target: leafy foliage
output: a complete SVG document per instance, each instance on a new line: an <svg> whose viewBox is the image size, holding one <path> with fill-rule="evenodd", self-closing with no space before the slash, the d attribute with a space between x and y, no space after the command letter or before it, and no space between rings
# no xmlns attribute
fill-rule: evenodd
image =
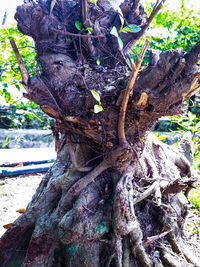
<svg viewBox="0 0 200 267"><path fill-rule="evenodd" d="M190 202L191 202L194 207L194 208L199 209L200 209L200 185L195 189L191 190L190 194L189 192L189 197L188 197Z"/></svg>
<svg viewBox="0 0 200 267"><path fill-rule="evenodd" d="M188 10L184 0L182 0L179 6L176 11L172 11L167 9L167 5L163 7L161 12L156 15L149 28L147 29L146 36L144 36L138 41L137 45L133 48L134 52L131 57L135 58L134 53L138 53L141 49L146 38L150 39L150 44L149 48L158 50L163 51L171 49L183 48L187 52L193 45L199 41L200 37L200 26L199 22L200 16L200 12L196 13L192 10ZM149 15L153 8L153 4L151 3L148 4L146 0L146 11ZM144 65L148 64L148 52L143 64Z"/></svg>
<svg viewBox="0 0 200 267"><path fill-rule="evenodd" d="M8 89L10 85L14 85L18 91L22 90L22 86L20 82L21 81L21 77L15 56L10 44L9 40L14 38L17 45L19 49L25 64L28 70L31 75L35 75L36 71L36 66L35 59L36 55L34 49L33 43L31 43L30 39L26 37L18 31L15 25L11 26L0 30L0 42L1 46L0 55L0 66L1 70L0 71L1 75L0 80L1 85L0 90L0 96L4 96L7 103L13 103L13 99L11 94Z"/></svg>
<svg viewBox="0 0 200 267"><path fill-rule="evenodd" d="M16 89L22 96L23 88L21 82L21 77L16 58L13 51L9 41L10 39L14 38L21 55L30 75L35 76L37 68L35 59L36 55L32 41L27 37L20 33L14 24L9 27L5 27L0 30L0 46L1 44L0 56L0 103L7 103L6 108L0 109L1 119L1 126L7 128L12 127L16 128L45 127L49 128L51 120L38 108L36 104L30 101L26 101L25 99L16 100Z"/></svg>
<svg viewBox="0 0 200 267"><path fill-rule="evenodd" d="M196 115L191 112L189 112L185 115L181 115L171 116L168 118L177 126L177 130L175 131L181 132L185 132L189 131L192 133L192 137L194 152L194 164L193 162L194 167L196 170L200 170L200 141L199 143L200 137L200 118L196 117Z"/></svg>
<svg viewBox="0 0 200 267"><path fill-rule="evenodd" d="M184 4L183 0L179 11L174 12L170 12L168 9L163 12L159 12L152 24L150 30L151 34L153 29L158 29L154 33L152 37L152 48L163 50L167 50L172 48L175 49L182 47L186 52L190 48L199 40L200 36L200 30L199 19L200 13L195 15L193 10L188 10Z"/></svg>
<svg viewBox="0 0 200 267"><path fill-rule="evenodd" d="M19 129L24 128L34 128L38 129L40 128L45 129L49 129L51 126L52 121L53 123L53 119L51 119L44 113L41 110L34 102L29 101L25 103L22 102L20 103L15 102L14 104L11 104L0 109L0 118L1 116L0 124L0 128L15 128Z"/></svg>

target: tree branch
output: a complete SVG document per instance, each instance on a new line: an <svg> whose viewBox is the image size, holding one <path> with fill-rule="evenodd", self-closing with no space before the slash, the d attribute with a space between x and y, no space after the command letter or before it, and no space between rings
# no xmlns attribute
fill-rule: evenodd
<svg viewBox="0 0 200 267"><path fill-rule="evenodd" d="M151 244L159 239L164 237L165 236L170 232L173 231L171 229L169 230L164 232L158 235L153 236L149 237L147 237L147 240L143 242L143 246L146 247L147 247Z"/></svg>
<svg viewBox="0 0 200 267"><path fill-rule="evenodd" d="M119 143L122 144L126 144L127 142L125 135L125 119L126 111L130 95L132 89L135 83L140 67L145 54L147 49L149 45L149 41L147 40L146 40L144 45L138 57L137 56L136 64L132 63L132 65L133 69L127 85L125 91L122 103L120 109L118 125L118 135Z"/></svg>
<svg viewBox="0 0 200 267"><path fill-rule="evenodd" d="M131 49L134 44L141 38L149 26L153 19L161 8L163 4L164 4L166 0L157 0L157 1L152 11L152 12L149 17L146 24L144 25L138 34L136 39L134 39L134 40L127 43L123 50L125 54L128 54L130 49Z"/></svg>
<svg viewBox="0 0 200 267"><path fill-rule="evenodd" d="M28 71L26 67L20 54L15 42L14 39L11 39L10 42L16 57L18 64L21 74L22 78L22 82L28 92L28 87L27 89L29 77Z"/></svg>

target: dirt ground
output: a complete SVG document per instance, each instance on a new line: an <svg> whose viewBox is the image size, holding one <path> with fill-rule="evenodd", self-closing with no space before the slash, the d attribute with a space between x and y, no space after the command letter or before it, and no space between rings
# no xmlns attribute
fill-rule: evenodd
<svg viewBox="0 0 200 267"><path fill-rule="evenodd" d="M3 228L3 225L14 222L15 218L16 220L20 215L16 210L24 208L25 209L28 203L31 201L32 197L36 190L44 174L36 174L34 175L22 175L15 177L10 177L0 178L0 236L7 230Z"/></svg>
<svg viewBox="0 0 200 267"><path fill-rule="evenodd" d="M0 178L0 237L7 230L3 228L3 225L13 222L20 214L15 211L19 209L26 208L27 204L31 201L32 197L38 186L44 174L39 173L34 175L22 175L15 177L10 177ZM186 239L186 243L189 243L195 255L200 257L200 211L197 210L193 211L192 208L189 211L186 222L184 226L184 234Z"/></svg>

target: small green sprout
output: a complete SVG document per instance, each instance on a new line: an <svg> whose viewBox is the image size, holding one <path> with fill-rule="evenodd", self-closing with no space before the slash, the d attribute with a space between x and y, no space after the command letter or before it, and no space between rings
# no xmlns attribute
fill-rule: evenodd
<svg viewBox="0 0 200 267"><path fill-rule="evenodd" d="M96 103L94 106L94 113L98 113L103 111L103 108L101 104L100 97L100 96L96 91L92 90L91 91L91 92L93 96L98 103L98 106Z"/></svg>
<svg viewBox="0 0 200 267"><path fill-rule="evenodd" d="M77 20L75 22L75 27L78 28L76 29L80 31L82 28L82 22L81 22Z"/></svg>
<svg viewBox="0 0 200 267"><path fill-rule="evenodd" d="M116 27L114 26L110 32L110 33L116 37L117 39L120 50L124 49L123 48L123 42L119 35L119 34Z"/></svg>
<svg viewBox="0 0 200 267"><path fill-rule="evenodd" d="M93 32L93 28L91 27L86 27L85 30L86 31L90 34Z"/></svg>
<svg viewBox="0 0 200 267"><path fill-rule="evenodd" d="M96 5L98 0L90 0L90 3L94 3Z"/></svg>
<svg viewBox="0 0 200 267"><path fill-rule="evenodd" d="M96 63L98 67L100 64L100 60L98 59L96 59Z"/></svg>

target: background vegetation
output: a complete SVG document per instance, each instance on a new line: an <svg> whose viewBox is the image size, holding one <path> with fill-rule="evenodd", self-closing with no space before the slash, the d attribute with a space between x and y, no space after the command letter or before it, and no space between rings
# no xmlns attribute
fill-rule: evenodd
<svg viewBox="0 0 200 267"><path fill-rule="evenodd" d="M16 24L8 27L3 27L0 31L0 42L1 46L0 55L0 128L43 128L45 129L50 127L51 119L38 108L36 104L30 101L23 97L24 91L23 87L21 84L21 77L16 59L13 51L10 44L9 40L14 38L19 49L26 66L29 72L32 76L37 75L37 72L39 72L39 67L36 63L36 55L33 44L31 38L30 39L25 36L18 31Z"/></svg>

